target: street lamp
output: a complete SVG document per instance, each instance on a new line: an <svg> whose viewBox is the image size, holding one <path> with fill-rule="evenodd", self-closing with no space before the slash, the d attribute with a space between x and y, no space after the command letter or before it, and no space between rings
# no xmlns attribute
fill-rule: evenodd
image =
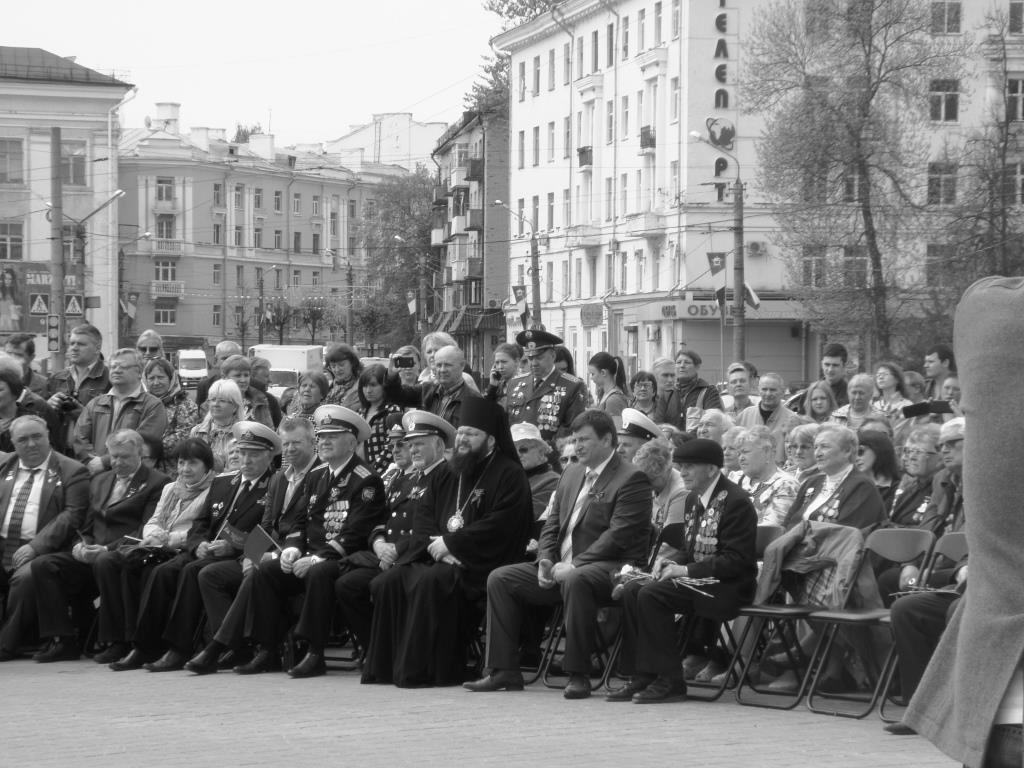
<svg viewBox="0 0 1024 768"><path fill-rule="evenodd" d="M734 236L734 291L733 314L734 331L733 340L733 359L738 360L745 360L745 290L744 225L744 195L740 163L735 155L709 140L698 131L691 131L689 135L693 139L710 146L733 160L736 167L736 177L733 184Z"/></svg>
<svg viewBox="0 0 1024 768"><path fill-rule="evenodd" d="M501 200L495 200L494 205L504 208L529 227L530 231L530 248L531 264L530 268L533 298L533 307L531 327L535 329L543 328L541 320L541 297L538 241L533 222L515 211Z"/></svg>

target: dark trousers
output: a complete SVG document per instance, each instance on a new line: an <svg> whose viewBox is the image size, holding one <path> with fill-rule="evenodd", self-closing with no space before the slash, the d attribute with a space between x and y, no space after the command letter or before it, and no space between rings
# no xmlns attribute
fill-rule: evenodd
<svg viewBox="0 0 1024 768"><path fill-rule="evenodd" d="M34 594L34 581L31 570L31 561L12 572L5 574L7 586L7 604L4 624L0 630L0 649L15 652L25 643L31 643L38 639L37 634L38 619Z"/></svg>
<svg viewBox="0 0 1024 768"><path fill-rule="evenodd" d="M177 591L179 577L187 564L193 561L193 555L186 553L181 553L172 559L155 567L146 580L141 594L136 622L132 632L132 639L138 649L147 655L159 655L164 645L163 635L169 619Z"/></svg>
<svg viewBox="0 0 1024 768"><path fill-rule="evenodd" d="M912 594L901 597L894 602L891 609L891 628L898 655L902 695L908 701L915 691L934 652L961 595L954 592L937 591Z"/></svg>
<svg viewBox="0 0 1024 768"><path fill-rule="evenodd" d="M289 608L290 598L304 593L300 616L295 628L296 636L308 642L310 651L319 653L323 651L330 633L335 603L334 583L341 574L349 569L346 563L334 559L321 561L311 566L302 579L280 570L280 559L261 563L256 572L253 600L254 610L253 635L263 648L273 649L282 641L291 623Z"/></svg>
<svg viewBox="0 0 1024 768"><path fill-rule="evenodd" d="M537 581L538 566L533 562L503 566L491 572L487 582L487 640L486 644L487 666L497 670L517 669L520 665L518 649L526 606L562 604L566 631L566 649L562 664L566 672L588 674L591 669L591 657L596 648L597 629L596 625L597 611L601 606L611 604L611 573L621 568L622 562L603 561L575 567L563 582L550 588L542 588Z"/></svg>
<svg viewBox="0 0 1024 768"><path fill-rule="evenodd" d="M624 674L640 674L662 676L682 679L683 675L675 623L676 614L693 614L694 608L691 594L684 588L680 588L671 581L646 583L635 581L626 585L620 598L623 610L623 639L620 668Z"/></svg>
<svg viewBox="0 0 1024 768"><path fill-rule="evenodd" d="M207 618L207 634L214 635L219 631L232 607L243 580L241 564L235 559L216 562L202 569L197 576L197 585Z"/></svg>
<svg viewBox="0 0 1024 768"><path fill-rule="evenodd" d="M91 565L77 560L70 552L56 552L35 558L30 564L34 586L39 635L43 638L60 637L74 637L77 628L71 617L72 601L76 599L91 599L97 592Z"/></svg>
<svg viewBox="0 0 1024 768"><path fill-rule="evenodd" d="M229 648L238 649L242 644L245 638L252 632L253 618L253 610L252 599L254 592L256 574L254 570L243 576L233 600L213 636L214 640ZM208 569L200 574L200 587L206 603L206 588L204 578L207 572L212 569Z"/></svg>
<svg viewBox="0 0 1024 768"><path fill-rule="evenodd" d="M193 652L196 642L196 634L204 615L204 606L198 580L201 572L209 568L219 566L229 571L233 568L240 570L240 564L233 558L208 558L194 559L181 569L174 598L163 635L163 640L170 648L188 656Z"/></svg>
<svg viewBox="0 0 1024 768"><path fill-rule="evenodd" d="M130 563L120 551L102 552L92 564L92 574L100 596L97 640L104 645L132 640L138 621L139 608L144 586L156 565L143 566L140 562Z"/></svg>
<svg viewBox="0 0 1024 768"><path fill-rule="evenodd" d="M360 648L364 650L368 648L371 630L372 616L371 582L384 571L379 568L362 567L353 569L341 575L335 582L335 595L344 621Z"/></svg>

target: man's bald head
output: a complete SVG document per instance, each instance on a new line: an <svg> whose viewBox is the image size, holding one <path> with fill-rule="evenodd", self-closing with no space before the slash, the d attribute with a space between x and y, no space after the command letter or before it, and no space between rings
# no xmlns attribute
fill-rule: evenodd
<svg viewBox="0 0 1024 768"><path fill-rule="evenodd" d="M434 357L434 370L436 379L441 386L446 388L461 383L463 371L465 367L465 356L462 350L457 346L449 345L438 350Z"/></svg>

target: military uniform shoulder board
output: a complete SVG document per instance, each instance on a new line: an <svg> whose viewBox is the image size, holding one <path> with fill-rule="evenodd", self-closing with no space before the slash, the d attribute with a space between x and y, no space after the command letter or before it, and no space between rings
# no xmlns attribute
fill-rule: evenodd
<svg viewBox="0 0 1024 768"><path fill-rule="evenodd" d="M353 471L359 477L364 479L368 477L372 474L370 470L365 466L360 464L361 465L356 465Z"/></svg>
<svg viewBox="0 0 1024 768"><path fill-rule="evenodd" d="M308 473L307 472L307 477L311 477L318 473L322 473L329 470L329 466L325 463L326 464L321 464L310 469Z"/></svg>
<svg viewBox="0 0 1024 768"><path fill-rule="evenodd" d="M569 381L573 383L581 382L582 379L572 374L565 372L561 372L560 377Z"/></svg>

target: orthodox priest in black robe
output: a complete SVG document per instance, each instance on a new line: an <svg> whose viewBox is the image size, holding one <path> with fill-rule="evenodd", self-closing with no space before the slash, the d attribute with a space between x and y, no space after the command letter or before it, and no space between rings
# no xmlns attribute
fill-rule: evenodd
<svg viewBox="0 0 1024 768"><path fill-rule="evenodd" d="M460 684L467 678L466 650L485 609L487 576L498 566L523 561L533 521L530 487L512 441L505 411L491 401L479 397L463 401L449 473L439 473L431 480L416 511L412 534L394 565L372 581L373 620L362 681L366 683L392 683L401 687Z"/></svg>

